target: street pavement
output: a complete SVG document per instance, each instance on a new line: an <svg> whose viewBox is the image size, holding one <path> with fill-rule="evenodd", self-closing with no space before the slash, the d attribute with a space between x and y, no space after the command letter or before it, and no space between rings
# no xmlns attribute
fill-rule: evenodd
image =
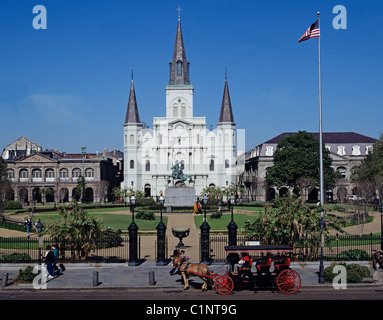
<svg viewBox="0 0 383 320"><path fill-rule="evenodd" d="M175 288L182 289L183 285L181 281L181 276L177 271L173 274L170 273L172 266L171 262L165 266L156 266L155 262L145 261L137 266L129 266L128 263L110 264L75 263L65 265L66 269L62 274L57 276L52 279L47 279L46 285L45 289L86 289L98 287L103 288ZM299 263L293 262L290 267L301 276L301 287L331 286L333 284L318 284L318 278L319 262ZM0 277L4 278L4 273L8 273L8 281L7 286L0 288L0 290L33 288L33 284L26 284L22 283L14 284L13 280L21 269L29 264L0 264ZM226 264L214 264L209 266L210 270L214 273L222 275L226 273ZM194 282L196 288L199 288L203 281L196 277L192 277L191 285L192 287ZM362 263L371 269L371 277L373 273L371 265L367 262ZM364 285L373 285L368 283L364 283ZM98 280L96 284L93 279ZM325 263L325 267L330 264Z"/></svg>

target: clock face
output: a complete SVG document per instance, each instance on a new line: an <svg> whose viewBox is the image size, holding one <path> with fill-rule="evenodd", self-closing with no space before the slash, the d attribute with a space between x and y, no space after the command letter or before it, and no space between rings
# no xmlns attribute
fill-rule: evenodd
<svg viewBox="0 0 383 320"><path fill-rule="evenodd" d="M177 125L176 129L178 132L182 132L183 130L183 126L181 125Z"/></svg>

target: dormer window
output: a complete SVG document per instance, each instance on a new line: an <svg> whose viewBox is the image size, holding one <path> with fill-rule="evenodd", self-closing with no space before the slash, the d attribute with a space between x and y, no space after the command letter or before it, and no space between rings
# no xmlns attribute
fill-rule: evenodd
<svg viewBox="0 0 383 320"><path fill-rule="evenodd" d="M360 150L360 146L353 146L352 149L352 155L359 155L361 154Z"/></svg>
<svg viewBox="0 0 383 320"><path fill-rule="evenodd" d="M266 147L266 156L273 156L274 148L270 146Z"/></svg>
<svg viewBox="0 0 383 320"><path fill-rule="evenodd" d="M343 155L347 154L345 152L345 147L343 146L338 146L337 149L337 154L339 155Z"/></svg>
<svg viewBox="0 0 383 320"><path fill-rule="evenodd" d="M178 60L180 61L177 61L177 75L180 76L182 75L182 61Z"/></svg>
<svg viewBox="0 0 383 320"><path fill-rule="evenodd" d="M373 146L367 146L366 149L366 155L373 151Z"/></svg>

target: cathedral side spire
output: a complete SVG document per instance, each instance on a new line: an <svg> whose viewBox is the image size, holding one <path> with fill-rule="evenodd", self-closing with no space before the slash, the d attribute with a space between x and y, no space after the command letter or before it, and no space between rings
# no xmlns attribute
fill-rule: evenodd
<svg viewBox="0 0 383 320"><path fill-rule="evenodd" d="M131 78L132 76L130 91L126 116L125 121L125 123L141 123L140 120L139 116L138 109L135 92L133 78L133 69L131 72Z"/></svg>
<svg viewBox="0 0 383 320"><path fill-rule="evenodd" d="M171 60L170 65L170 70L169 85L190 85L189 68L190 62L186 60L186 55L183 38L180 15L178 17L178 23L175 43L172 62ZM176 10L181 10L180 8Z"/></svg>
<svg viewBox="0 0 383 320"><path fill-rule="evenodd" d="M225 83L223 97L220 115L219 122L220 123L225 122L229 122L234 123L234 119L232 109L227 79L227 71L225 71Z"/></svg>

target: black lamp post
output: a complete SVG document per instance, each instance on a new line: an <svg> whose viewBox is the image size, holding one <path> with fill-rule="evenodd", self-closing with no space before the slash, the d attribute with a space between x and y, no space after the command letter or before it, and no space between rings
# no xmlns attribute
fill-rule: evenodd
<svg viewBox="0 0 383 320"><path fill-rule="evenodd" d="M201 226L200 225L201 235L201 262L206 263L204 264L209 264L210 256L209 257L210 251L210 237L209 239L210 227L208 223L207 224L206 213L206 208L208 201L208 196L205 194L202 201L204 206L204 220Z"/></svg>
<svg viewBox="0 0 383 320"><path fill-rule="evenodd" d="M134 220L134 208L136 204L136 199L134 195L132 195L130 201L131 208L132 214L132 221L128 228L129 234L129 261L128 265L131 266L135 266L139 265L138 257L138 229L139 229Z"/></svg>
<svg viewBox="0 0 383 320"><path fill-rule="evenodd" d="M39 256L38 260L38 264L41 265L41 250L42 244L41 237L41 233L44 227L41 222L38 218L35 224L35 227L38 234L38 241L39 245L38 252Z"/></svg>
<svg viewBox="0 0 383 320"><path fill-rule="evenodd" d="M322 211L321 218L319 224L321 232L321 245L320 258L319 275L318 282L319 284L323 284L325 283L324 274L323 254L324 240L324 236L323 231L325 227L326 224L325 223L323 215L323 213Z"/></svg>
<svg viewBox="0 0 383 320"><path fill-rule="evenodd" d="M381 214L381 250L383 250L383 206L382 203L379 207L379 211Z"/></svg>
<svg viewBox="0 0 383 320"><path fill-rule="evenodd" d="M237 229L238 227L234 221L233 214L233 208L235 200L234 196L232 193L231 196L229 198L229 209L231 209L231 221L227 227L228 229L228 238L229 246L236 246L237 242Z"/></svg>
<svg viewBox="0 0 383 320"><path fill-rule="evenodd" d="M163 208L165 200L162 194L162 192L159 198L160 209L161 211L160 221L156 228L157 230L157 258L156 265L159 266L163 266L167 264L165 255L166 249L166 240L165 242L166 236L166 231L167 227L166 226L163 222L162 217Z"/></svg>

